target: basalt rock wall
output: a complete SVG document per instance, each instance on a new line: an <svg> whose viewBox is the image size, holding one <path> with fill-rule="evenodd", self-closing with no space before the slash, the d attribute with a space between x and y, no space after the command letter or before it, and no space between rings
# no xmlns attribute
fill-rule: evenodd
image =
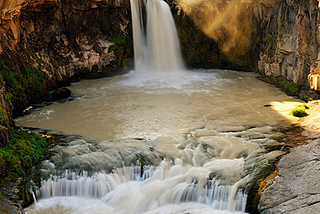
<svg viewBox="0 0 320 214"><path fill-rule="evenodd" d="M0 2L0 87L0 104L2 117L0 117L1 126L0 133L1 142L5 142L8 135L7 127L12 125L12 111L17 115L32 103L44 99L50 89L60 86L69 81L73 81L79 77L83 77L93 73L97 76L111 75L132 66L132 42L130 22L130 6L128 0L93 0L89 1L83 0L8 0Z"/></svg>
<svg viewBox="0 0 320 214"><path fill-rule="evenodd" d="M259 37L260 45L260 49L258 67L260 72L269 76L282 77L295 83L300 86L308 86L308 76L312 71L318 69L319 40L318 15L318 2L315 0L300 0L298 1L288 0L276 1L261 1L261 14L260 31L261 33Z"/></svg>
<svg viewBox="0 0 320 214"><path fill-rule="evenodd" d="M216 68L226 68L250 71L257 71L258 49L258 43L256 39L259 34L259 28L257 27L260 19L258 15L256 1L243 1L231 0L227 1L215 0L210 1L204 0L195 1L185 0L172 1L173 6L182 48L187 63L191 65L197 65Z"/></svg>
<svg viewBox="0 0 320 214"><path fill-rule="evenodd" d="M49 90L73 78L93 73L104 75L109 75L130 66L132 51L132 43L130 23L130 12L129 1L115 0L94 0L90 1L80 0L15 0L11 0L0 3L1 20L0 27L0 60L1 74L6 83L5 89L12 103L14 112L20 112L31 103L44 98ZM20 94L15 94L18 90Z"/></svg>

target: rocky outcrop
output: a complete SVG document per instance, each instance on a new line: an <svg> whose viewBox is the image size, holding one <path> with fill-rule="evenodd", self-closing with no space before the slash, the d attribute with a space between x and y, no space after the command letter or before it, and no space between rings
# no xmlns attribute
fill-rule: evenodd
<svg viewBox="0 0 320 214"><path fill-rule="evenodd" d="M44 97L48 90L76 77L96 74L107 75L131 65L132 53L132 40L130 24L130 11L129 0L94 0L90 1L80 0L9 0L0 3L0 51L1 63L12 72L16 72L15 79L19 82L30 75L30 70L37 75L29 80L37 79L38 84L35 86L31 84L21 85L18 99L12 101L15 113L20 112L31 103ZM276 77L281 76L299 85L308 85L308 77L311 71L316 74L318 70L318 30L317 23L318 9L316 0L293 1L289 0L256 1L250 0L238 1L234 0L222 1L218 0L210 1L196 1L178 0L170 2L174 13L183 51L187 64L193 66L227 68L254 71L259 71L267 75ZM2 73L6 82L11 78ZM314 83L317 78L309 77ZM37 86L43 85L43 89Z"/></svg>
<svg viewBox="0 0 320 214"><path fill-rule="evenodd" d="M279 176L268 182L273 183L262 193L260 201L259 208L262 214L277 213L318 213L320 209L320 181L319 175L320 165L319 161L320 155L320 140L318 139L306 145L292 149L292 151L281 159L278 165L279 169Z"/></svg>
<svg viewBox="0 0 320 214"><path fill-rule="evenodd" d="M308 76L310 73L312 67L317 62L319 50L318 31L318 2L315 0L311 1L307 0L299 1L285 0L287 1L272 1L261 1L261 22L260 27L261 31L260 42L261 40L259 62L259 71L269 76L282 77L295 83L301 86L308 86Z"/></svg>
<svg viewBox="0 0 320 214"><path fill-rule="evenodd" d="M70 0L34 0L30 1L18 0L10 0L2 3L1 8L0 49L1 62L8 72L15 75L11 77L2 71L2 75L7 83L6 89L15 86L10 84L10 79L14 78L21 89L20 98L11 100L15 111L20 112L31 103L43 98L49 90L60 85L65 82L92 73L97 73L102 75L109 75L131 65L132 50L129 1L111 0L96 0L90 1L80 0L76 1ZM30 78L30 84L25 84L20 82ZM39 85L33 86L34 79L38 81ZM13 91L8 90L16 98Z"/></svg>

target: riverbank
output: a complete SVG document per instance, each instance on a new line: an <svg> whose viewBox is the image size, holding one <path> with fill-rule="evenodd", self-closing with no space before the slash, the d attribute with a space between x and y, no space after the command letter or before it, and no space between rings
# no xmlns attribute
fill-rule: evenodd
<svg viewBox="0 0 320 214"><path fill-rule="evenodd" d="M277 165L277 169L270 178L270 179L263 182L268 187L262 192L258 208L261 214L278 213L320 213L320 161L320 101L313 101L307 104L310 107L307 111L308 115L304 118L297 120L296 124L303 128L302 137L308 137L307 144L298 146L292 149L289 153L282 157ZM305 144L302 141L301 144Z"/></svg>

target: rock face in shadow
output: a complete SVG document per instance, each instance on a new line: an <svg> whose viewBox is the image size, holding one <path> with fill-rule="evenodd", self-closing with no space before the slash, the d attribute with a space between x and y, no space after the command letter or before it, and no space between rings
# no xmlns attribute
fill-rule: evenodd
<svg viewBox="0 0 320 214"><path fill-rule="evenodd" d="M259 33L259 18L256 14L256 4L250 1L220 1L216 0L212 1L201 0L199 1L179 0L173 2L173 7L176 13L175 17L177 21L177 26L183 51L187 62L191 65L198 65L206 67L214 67L236 69L248 71L256 71L258 57L256 36L257 37Z"/></svg>
<svg viewBox="0 0 320 214"><path fill-rule="evenodd" d="M1 2L0 9L2 15L0 33L0 56L2 67L9 72L2 72L8 90L18 85L21 89L20 98L16 98L12 89L11 93L15 99L11 99L15 112L20 112L31 103L42 99L49 90L58 86L67 81L92 73L99 73L103 75L108 75L131 66L132 50L132 43L130 23L130 10L129 1L111 0L95 0L91 1L79 0L36 0L32 1L14 0ZM40 80L39 85L33 86L33 79ZM16 85L10 85L10 79L17 81ZM30 77L30 83L21 83ZM35 77L30 75L37 73Z"/></svg>

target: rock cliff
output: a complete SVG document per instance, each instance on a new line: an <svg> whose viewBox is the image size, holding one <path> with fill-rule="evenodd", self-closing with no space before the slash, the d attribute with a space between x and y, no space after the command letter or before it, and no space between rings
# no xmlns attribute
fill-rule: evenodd
<svg viewBox="0 0 320 214"><path fill-rule="evenodd" d="M259 38L260 42L259 66L259 71L269 76L282 77L295 83L300 86L308 86L308 77L313 67L317 66L319 50L319 43L318 14L319 10L317 1L308 0L296 1L289 0L283 1L277 0L279 1L261 1L261 18L260 27L261 33Z"/></svg>
<svg viewBox="0 0 320 214"><path fill-rule="evenodd" d="M108 74L124 68L129 65L132 53L131 48L130 18L128 1L112 0L98 0L90 1L80 0L76 1L68 0L10 0L2 3L1 8L0 49L2 69L2 75L5 79L7 91L16 99L11 100L15 111L20 111L29 105L28 104L44 97L47 91L72 78L85 75L89 73ZM20 100L14 94L14 87L19 87L21 91ZM14 85L9 79L15 79L18 83ZM22 83L24 80L27 84ZM34 85L35 82L40 84Z"/></svg>
<svg viewBox="0 0 320 214"><path fill-rule="evenodd" d="M2 126L0 132L1 139L6 139L8 135L7 128L12 122L11 105L15 114L19 114L32 103L44 99L49 90L68 82L93 73L101 76L110 75L131 65L132 51L132 43L130 23L130 10L129 1L115 0L76 0L7 0L0 3L0 76L1 82L0 86L1 110L4 119L0 118ZM3 99L5 93L7 98Z"/></svg>
<svg viewBox="0 0 320 214"><path fill-rule="evenodd" d="M43 98L49 90L68 80L94 73L104 75L117 71L132 65L132 42L130 9L129 0L76 0L8 0L0 3L0 62L3 77L6 84L6 90L14 108L14 113L20 112L31 103ZM318 74L318 27L317 23L318 13L317 0L294 1L290 0L255 1L251 0L238 1L234 0L195 1L181 0L170 1L174 13L184 55L187 63L192 66L229 68L243 70L258 71L269 76L282 77L302 86L308 86L308 74L313 73Z"/></svg>

